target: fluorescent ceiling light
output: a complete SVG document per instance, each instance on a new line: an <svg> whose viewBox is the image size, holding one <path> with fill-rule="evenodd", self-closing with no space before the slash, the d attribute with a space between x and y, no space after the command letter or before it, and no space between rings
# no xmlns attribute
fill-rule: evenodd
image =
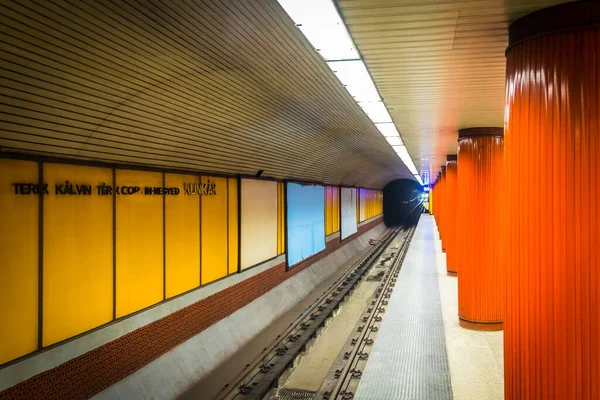
<svg viewBox="0 0 600 400"><path fill-rule="evenodd" d="M377 102L359 102L359 104L364 111L371 120L375 123L391 123L392 120L383 102L379 101Z"/></svg>
<svg viewBox="0 0 600 400"><path fill-rule="evenodd" d="M390 145L401 145L403 144L401 138L397 136L393 137L386 137L386 139Z"/></svg>
<svg viewBox="0 0 600 400"><path fill-rule="evenodd" d="M329 66L382 134L387 139L397 137L400 141L394 139L388 140L406 166L414 175L418 173L410 156L403 145L398 132L386 108L378 94L377 89L357 50L347 29L332 0L278 0L279 3L288 14L312 45L327 62Z"/></svg>
<svg viewBox="0 0 600 400"><path fill-rule="evenodd" d="M330 0L277 0L307 38L313 46L325 60L339 60L358 59L359 55L345 26L332 1Z"/></svg>
<svg viewBox="0 0 600 400"><path fill-rule="evenodd" d="M421 185L423 186L423 182L420 176L421 175L415 174L414 176Z"/></svg>
<svg viewBox="0 0 600 400"><path fill-rule="evenodd" d="M418 171L415 166L405 146L401 145L403 146L392 146L400 158L407 167L412 174L414 175L418 174Z"/></svg>
<svg viewBox="0 0 600 400"><path fill-rule="evenodd" d="M327 63L338 78L357 102L369 102L380 101L380 97L368 71L362 60L352 60L348 61L335 61Z"/></svg>
<svg viewBox="0 0 600 400"><path fill-rule="evenodd" d="M378 129L384 137L392 137L399 136L399 134L394 124L392 123L378 123L376 124L375 124Z"/></svg>

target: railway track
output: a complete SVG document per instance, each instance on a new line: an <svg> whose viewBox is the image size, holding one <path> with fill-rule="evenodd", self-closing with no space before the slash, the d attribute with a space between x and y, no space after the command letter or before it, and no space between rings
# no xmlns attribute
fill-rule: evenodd
<svg viewBox="0 0 600 400"><path fill-rule="evenodd" d="M350 351L345 352L343 356L344 364L343 368L335 370L333 378L325 382L314 399L333 400L349 400L353 398L361 378L376 336L383 319L384 314L399 274L411 240L416 227L416 223L406 231L406 235L400 247L394 250L394 259L391 266L383 278L381 284L375 292L370 305L363 313L360 319L361 324L356 329L350 340Z"/></svg>
<svg viewBox="0 0 600 400"><path fill-rule="evenodd" d="M352 376L356 377L356 369L365 351L364 346L373 341L367 334L376 332L373 328L381 321L382 308L387 304L387 298L395 281L403 258L414 228L406 230L395 228L378 241L371 241L372 247L343 275L325 292L283 333L268 347L264 349L259 358L253 363L248 365L240 375L223 389L216 399L221 400L255 400L274 397L280 383L284 382L289 374L320 333L335 315L341 304L351 295L353 291L380 258L386 263L393 259L392 264L382 281L382 285L377 290L363 329L355 346L356 351L352 351L348 356L346 366L340 372L338 381L340 384L331 389L326 398L347 398L353 382ZM396 250L389 250L397 237L404 233L402 245ZM415 212L417 220L419 214Z"/></svg>

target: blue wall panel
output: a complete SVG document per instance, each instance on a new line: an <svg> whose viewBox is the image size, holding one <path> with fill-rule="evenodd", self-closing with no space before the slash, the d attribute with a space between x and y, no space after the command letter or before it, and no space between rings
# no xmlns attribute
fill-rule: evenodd
<svg viewBox="0 0 600 400"><path fill-rule="evenodd" d="M291 266L325 249L325 223L324 219L325 207L325 200L324 187L320 186L305 186L293 183L287 183L287 225L288 265Z"/></svg>

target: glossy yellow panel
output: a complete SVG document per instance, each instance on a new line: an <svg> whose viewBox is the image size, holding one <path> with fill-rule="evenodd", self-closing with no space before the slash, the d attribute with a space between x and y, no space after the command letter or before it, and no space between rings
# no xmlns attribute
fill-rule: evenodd
<svg viewBox="0 0 600 400"><path fill-rule="evenodd" d="M283 182L278 182L278 255L285 253L285 197L285 191Z"/></svg>
<svg viewBox="0 0 600 400"><path fill-rule="evenodd" d="M333 190L333 232L339 232L340 230L340 196L339 187L334 187Z"/></svg>
<svg viewBox="0 0 600 400"><path fill-rule="evenodd" d="M228 273L231 274L238 272L238 253L239 249L238 244L238 182L236 178L228 178L228 206L229 214L228 218L229 230L229 260Z"/></svg>
<svg viewBox="0 0 600 400"><path fill-rule="evenodd" d="M184 189L184 184L199 184L199 176L174 174L165 174L165 187L172 188L179 188L181 192L177 195L165 195L165 207L166 283L166 298L172 297L199 286L200 282L200 194L188 194Z"/></svg>
<svg viewBox="0 0 600 400"><path fill-rule="evenodd" d="M327 236L333 233L333 204L332 187L326 186L325 189L325 232Z"/></svg>
<svg viewBox="0 0 600 400"><path fill-rule="evenodd" d="M98 185L111 187L113 178L112 169L63 164L45 163L44 168L44 180L49 186L49 194L44 196L43 255L43 345L47 346L87 331L112 320L113 314L113 196L107 191L102 196L98 192Z"/></svg>
<svg viewBox="0 0 600 400"><path fill-rule="evenodd" d="M201 221L202 227L201 236L202 248L201 281L203 285L223 277L228 274L228 236L227 213L228 209L227 202L227 178L211 177L202 176L202 184L214 185L214 195L201 195Z"/></svg>
<svg viewBox="0 0 600 400"><path fill-rule="evenodd" d="M329 215L329 219L328 223L330 231L330 234L332 234L336 231L335 228L335 213L334 209L335 205L335 188L333 187L329 187L328 211Z"/></svg>
<svg viewBox="0 0 600 400"><path fill-rule="evenodd" d="M143 187L159 188L163 186L162 173L128 170L116 170L117 186L120 192L116 197L116 290L116 313L118 318L157 303L163 299L163 195L124 194L136 189L127 189L134 187Z"/></svg>
<svg viewBox="0 0 600 400"><path fill-rule="evenodd" d="M0 159L0 311L0 365L37 349L38 335L38 232L39 198L36 194L15 194L13 183L34 184L38 182L38 164L34 162L4 159Z"/></svg>

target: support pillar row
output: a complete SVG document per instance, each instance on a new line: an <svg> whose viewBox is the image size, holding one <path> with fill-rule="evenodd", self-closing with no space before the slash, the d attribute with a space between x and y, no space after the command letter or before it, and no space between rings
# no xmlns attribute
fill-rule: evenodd
<svg viewBox="0 0 600 400"><path fill-rule="evenodd" d="M447 200L445 191L446 187L446 167L445 165L441 167L440 188L440 210L439 231L442 249L444 253L446 252L445 241L445 227L447 207Z"/></svg>
<svg viewBox="0 0 600 400"><path fill-rule="evenodd" d="M510 26L507 56L505 123L505 263L507 270L504 336L506 399L600 399L600 88L600 4L596 1L581 1L556 6L525 16Z"/></svg>
<svg viewBox="0 0 600 400"><path fill-rule="evenodd" d="M460 271L458 282L459 325L465 328L479 330L502 330L503 321L505 269L502 260L502 207L503 128L472 128L459 130L458 151L457 254Z"/></svg>
<svg viewBox="0 0 600 400"><path fill-rule="evenodd" d="M446 258L447 274L450 276L457 276L458 272L457 251L456 243L457 225L457 155L447 155L445 192L446 198L446 219L444 231L446 238Z"/></svg>

